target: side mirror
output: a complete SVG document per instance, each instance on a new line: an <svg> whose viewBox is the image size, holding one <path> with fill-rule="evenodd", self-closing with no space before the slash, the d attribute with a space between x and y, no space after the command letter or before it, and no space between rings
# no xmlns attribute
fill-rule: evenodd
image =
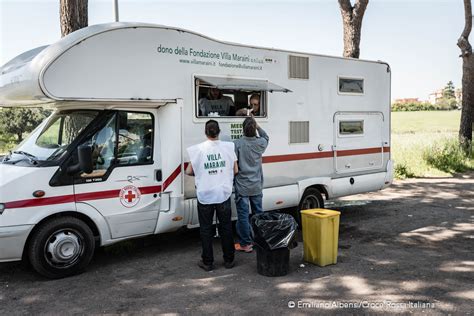
<svg viewBox="0 0 474 316"><path fill-rule="evenodd" d="M88 174L92 173L93 169L92 150L92 146L82 145L77 148L78 154L78 163L69 167L67 171L68 171L69 174L74 174L80 171L84 172L84 173Z"/></svg>
<svg viewBox="0 0 474 316"><path fill-rule="evenodd" d="M92 150L92 146L83 145L78 147L78 157L80 170L88 174L92 173L93 169Z"/></svg>

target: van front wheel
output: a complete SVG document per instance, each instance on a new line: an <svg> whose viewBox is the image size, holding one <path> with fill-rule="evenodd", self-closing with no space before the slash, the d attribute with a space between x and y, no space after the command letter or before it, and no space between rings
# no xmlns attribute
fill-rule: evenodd
<svg viewBox="0 0 474 316"><path fill-rule="evenodd" d="M94 236L89 226L79 219L72 217L58 217L50 220L42 224L31 236L28 251L30 262L34 269L43 276L54 279L61 278L76 274L82 271L89 263L92 258L94 252L95 244Z"/></svg>

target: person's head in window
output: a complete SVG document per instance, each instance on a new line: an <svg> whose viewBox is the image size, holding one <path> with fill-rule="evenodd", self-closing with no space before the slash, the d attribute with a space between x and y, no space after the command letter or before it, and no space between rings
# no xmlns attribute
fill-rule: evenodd
<svg viewBox="0 0 474 316"><path fill-rule="evenodd" d="M234 108L234 104L232 98L223 95L221 90L217 88L209 88L206 97L199 100L199 107L200 115L205 116L227 116L235 112Z"/></svg>
<svg viewBox="0 0 474 316"><path fill-rule="evenodd" d="M208 91L207 98L210 100L217 100L222 98L223 96L223 95L220 89L216 88L210 88Z"/></svg>
<svg viewBox="0 0 474 316"><path fill-rule="evenodd" d="M252 94L249 100L250 106L252 109L252 113L253 115L258 116L260 115L260 95L258 94Z"/></svg>
<svg viewBox="0 0 474 316"><path fill-rule="evenodd" d="M244 136L249 137L256 137L257 124L255 120L251 117L248 117L244 120L243 125L243 132Z"/></svg>

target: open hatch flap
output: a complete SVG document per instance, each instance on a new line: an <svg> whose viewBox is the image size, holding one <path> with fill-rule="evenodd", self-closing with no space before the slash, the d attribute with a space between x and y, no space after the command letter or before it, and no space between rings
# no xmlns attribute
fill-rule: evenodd
<svg viewBox="0 0 474 316"><path fill-rule="evenodd" d="M237 90L256 91L281 92L292 92L291 90L280 86L273 83L267 80L263 79L241 79L229 77L225 78L220 77L200 76L196 76L196 80L197 79L214 87L221 89Z"/></svg>

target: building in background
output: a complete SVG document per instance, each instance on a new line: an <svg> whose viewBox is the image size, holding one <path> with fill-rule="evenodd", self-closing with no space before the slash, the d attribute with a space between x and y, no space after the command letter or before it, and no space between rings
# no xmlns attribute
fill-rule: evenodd
<svg viewBox="0 0 474 316"><path fill-rule="evenodd" d="M394 103L400 103L404 104L413 103L417 103L421 101L417 98L401 98L399 99L395 99Z"/></svg>
<svg viewBox="0 0 474 316"><path fill-rule="evenodd" d="M443 89L440 89L430 94L429 95L428 101L429 103L434 105L438 103L443 97Z"/></svg>

